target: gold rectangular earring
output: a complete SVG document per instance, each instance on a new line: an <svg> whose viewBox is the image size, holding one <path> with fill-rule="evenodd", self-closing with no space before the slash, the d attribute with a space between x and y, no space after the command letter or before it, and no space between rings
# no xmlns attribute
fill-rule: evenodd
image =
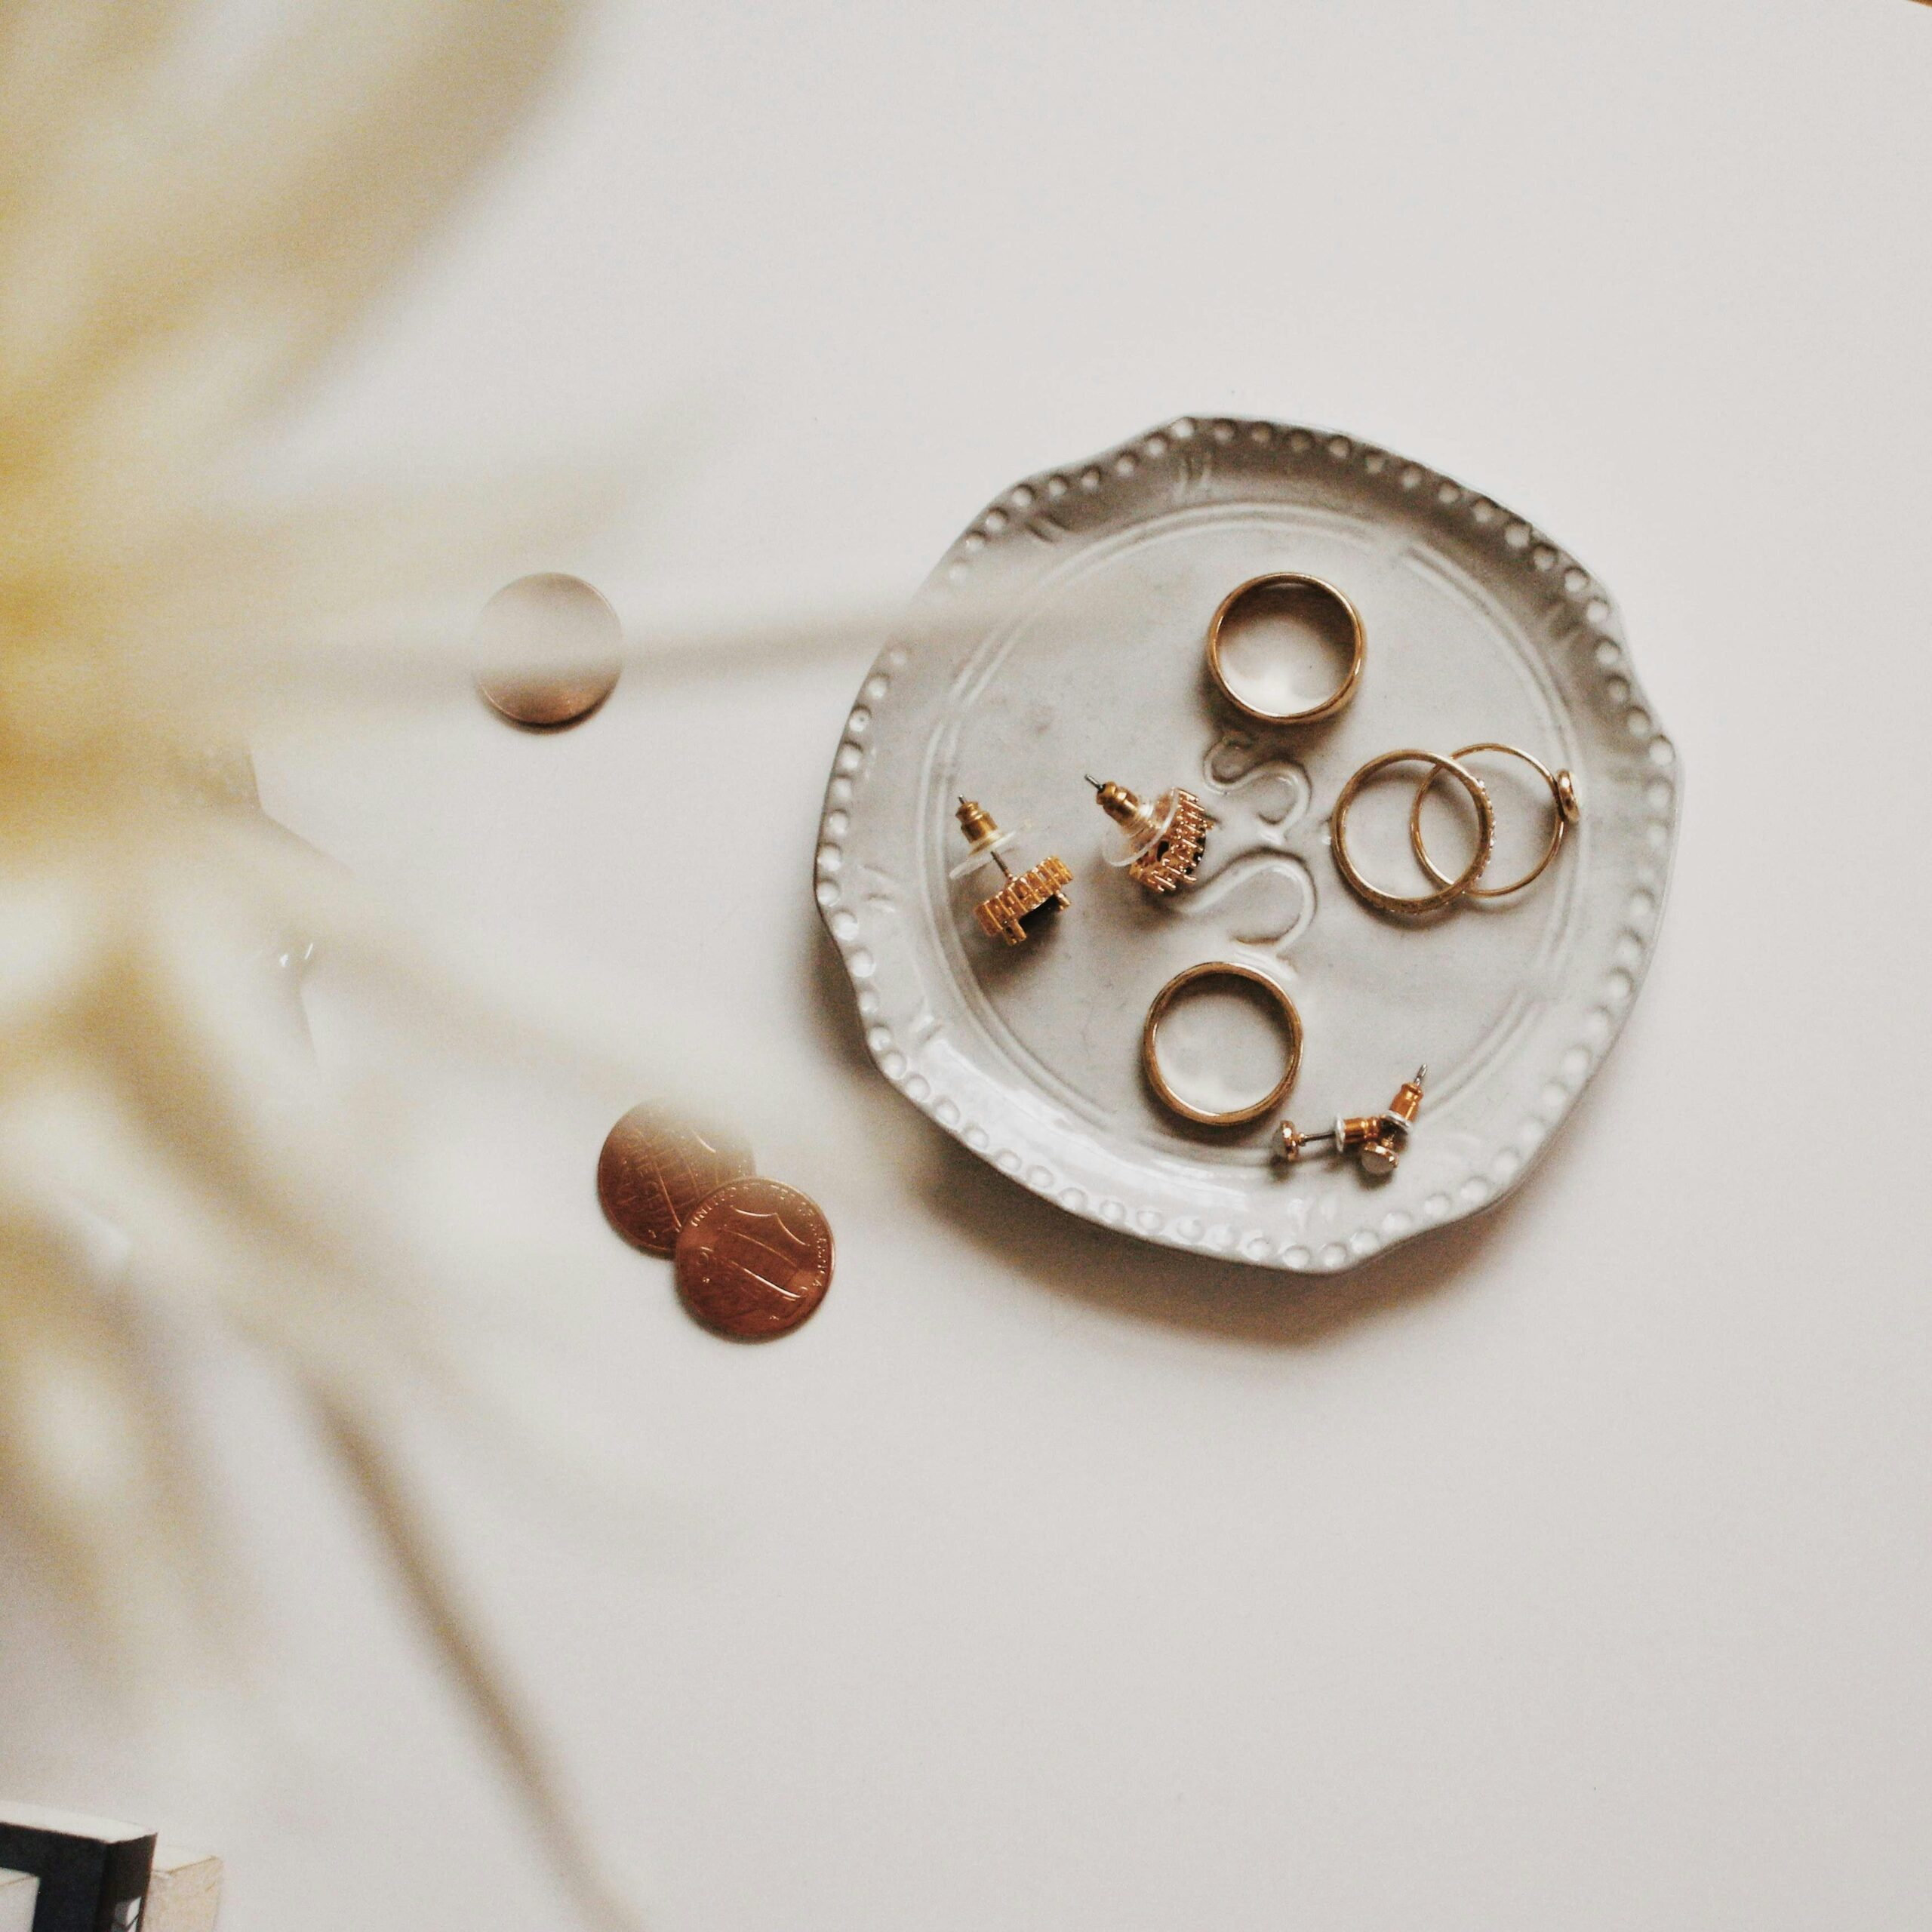
<svg viewBox="0 0 1932 1932"><path fill-rule="evenodd" d="M1072 872L1057 856L1050 856L1026 871L1016 874L1003 854L1013 835L1002 833L989 814L977 801L961 797L955 816L968 844L968 857L952 870L955 878L985 863L995 867L1004 881L998 890L974 906L974 918L987 937L1011 946L1023 943L1041 917L1069 906L1064 888L1072 882Z"/></svg>
<svg viewBox="0 0 1932 1932"><path fill-rule="evenodd" d="M1204 850L1208 833L1215 823L1192 792L1177 786L1146 802L1124 786L1088 777L1100 807L1118 828L1103 840L1103 857L1152 894L1170 894L1193 877Z"/></svg>

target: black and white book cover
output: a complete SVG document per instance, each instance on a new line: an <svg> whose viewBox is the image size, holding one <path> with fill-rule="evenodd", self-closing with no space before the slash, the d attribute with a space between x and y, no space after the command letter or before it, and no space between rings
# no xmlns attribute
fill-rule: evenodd
<svg viewBox="0 0 1932 1932"><path fill-rule="evenodd" d="M137 1932L149 1883L157 1835L133 1826L0 1800L0 1869L29 1873L39 1881L32 1932Z"/></svg>

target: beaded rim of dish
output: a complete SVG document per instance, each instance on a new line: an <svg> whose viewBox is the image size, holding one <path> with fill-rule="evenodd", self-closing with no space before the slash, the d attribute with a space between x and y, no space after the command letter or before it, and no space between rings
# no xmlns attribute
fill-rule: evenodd
<svg viewBox="0 0 1932 1932"><path fill-rule="evenodd" d="M971 523L934 571L928 588L962 583L978 559L1001 538L1057 541L1066 533L1051 517L1051 506L1077 492L1091 497L1149 464L1183 457L1195 441L1279 448L1294 457L1352 465L1408 494L1433 495L1439 510L1465 515L1501 552L1575 611L1571 643L1590 652L1604 694L1646 762L1644 837L1653 857L1638 869L1595 1003L1520 1127L1453 1189L1438 1189L1422 1203L1420 1217L1398 1208L1318 1247L1281 1239L1274 1230L1168 1214L1067 1184L1045 1164L1004 1145L918 1069L878 1016L877 964L841 884L851 808L867 768L875 713L911 655L905 644L891 643L875 661L848 718L827 789L815 864L815 899L853 984L869 1052L888 1080L971 1150L1067 1211L1166 1245L1224 1254L1293 1272L1335 1272L1351 1266L1399 1241L1492 1204L1517 1185L1596 1069L1629 1010L1654 948L1669 879L1681 780L1675 749L1637 685L1610 594L1581 565L1526 520L1441 473L1343 432L1261 420L1180 416L1088 461L1027 478L1005 492Z"/></svg>

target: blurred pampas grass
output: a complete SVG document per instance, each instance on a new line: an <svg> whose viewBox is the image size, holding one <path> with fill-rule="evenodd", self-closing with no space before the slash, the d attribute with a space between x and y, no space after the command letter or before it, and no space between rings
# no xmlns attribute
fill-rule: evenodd
<svg viewBox="0 0 1932 1932"><path fill-rule="evenodd" d="M594 469L503 505L500 486L403 503L384 494L293 503L248 486L250 452L502 142L553 67L574 10L561 0L318 0L212 79L196 55L198 10L168 0L12 0L0 22L0 1504L110 1658L148 1684L189 1684L229 1589L183 1430L147 1339L157 1309L221 1322L267 1354L300 1392L589 1918L629 1922L579 1838L506 1686L475 1640L392 1445L388 1420L432 1387L569 1448L571 1421L459 1346L497 1285L438 1267L381 1185L383 1097L329 1093L306 1051L280 955L319 944L334 963L472 1049L521 1041L569 1068L610 1069L609 1001L493 983L375 909L344 877L260 816L245 759L220 754L268 719L337 714L451 689L451 631L432 615L456 585L472 590L491 548L582 524L620 480ZM654 1041L636 1071L660 1096L706 1091L752 1131L790 1095L736 1026ZM853 634L831 622L728 639L753 655ZM736 1060L695 1064L688 1042L707 1033L741 1042Z"/></svg>

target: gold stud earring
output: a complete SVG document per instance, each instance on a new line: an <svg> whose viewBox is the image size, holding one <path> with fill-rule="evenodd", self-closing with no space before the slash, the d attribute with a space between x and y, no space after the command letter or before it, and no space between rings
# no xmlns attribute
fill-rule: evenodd
<svg viewBox="0 0 1932 1932"><path fill-rule="evenodd" d="M1086 780L1094 788L1097 802L1117 828L1103 840L1103 856L1152 894L1170 894L1193 876L1204 850L1208 832L1216 824L1192 792L1177 786L1146 802L1123 786L1089 777Z"/></svg>
<svg viewBox="0 0 1932 1932"><path fill-rule="evenodd" d="M1274 1160L1284 1166L1294 1166L1311 1149L1324 1147L1338 1155L1355 1153L1365 1173L1380 1177L1392 1173L1399 1161L1410 1131L1420 1112L1426 1072L1426 1066L1402 1084L1386 1110L1378 1115L1338 1118L1331 1131L1303 1135L1289 1119L1279 1122L1275 1131L1272 1150Z"/></svg>
<svg viewBox="0 0 1932 1932"><path fill-rule="evenodd" d="M1464 890L1471 899L1498 900L1521 891L1537 880L1555 859L1569 829L1580 821L1581 805L1572 774L1566 769L1553 772L1529 752L1514 746L1491 741L1465 746L1452 754L1458 763L1475 754L1494 753L1513 757L1529 766L1549 787L1555 808L1551 829L1543 852L1533 866L1515 881L1497 886L1469 885ZM1432 768L1417 792L1410 814L1410 841L1417 862L1437 887L1447 887L1451 881L1432 861L1423 843L1422 817L1424 801L1442 774L1440 768Z"/></svg>
<svg viewBox="0 0 1932 1932"><path fill-rule="evenodd" d="M1072 881L1071 871L1059 857L1051 855L1024 872L1016 874L1003 854L1013 835L1002 833L992 817L977 801L961 797L955 816L968 844L968 858L952 869L955 878L984 863L994 866L1005 881L996 892L974 906L974 918L986 936L1011 946L1023 943L1041 916L1066 908L1070 903L1063 889Z"/></svg>

